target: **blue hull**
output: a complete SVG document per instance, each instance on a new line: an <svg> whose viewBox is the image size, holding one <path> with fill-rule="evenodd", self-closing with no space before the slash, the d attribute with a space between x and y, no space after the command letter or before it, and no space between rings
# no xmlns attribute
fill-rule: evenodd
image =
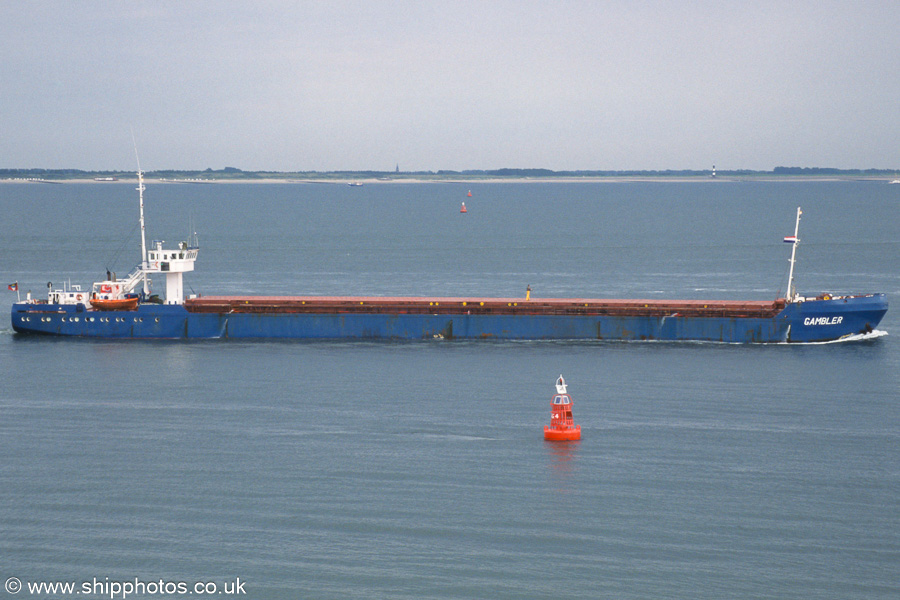
<svg viewBox="0 0 900 600"><path fill-rule="evenodd" d="M874 330L886 312L889 304L884 293L831 300L811 300L790 304L770 318L592 315L464 314L302 313L195 313L179 305L142 304L134 311L87 311L83 305L65 305L17 303L12 306L12 325L16 332L54 335L120 339L207 339L230 338L361 339L426 339L619 340L708 341L736 343L772 343L829 341Z"/></svg>

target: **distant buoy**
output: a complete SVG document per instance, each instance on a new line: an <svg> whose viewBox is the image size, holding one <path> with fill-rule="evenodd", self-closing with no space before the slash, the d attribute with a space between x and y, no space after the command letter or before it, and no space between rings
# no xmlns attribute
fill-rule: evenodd
<svg viewBox="0 0 900 600"><path fill-rule="evenodd" d="M460 213L467 213L467 209L464 202L463 201L460 211Z"/></svg>
<svg viewBox="0 0 900 600"><path fill-rule="evenodd" d="M470 189L467 194L467 197L472 197L472 193Z"/></svg>
<svg viewBox="0 0 900 600"><path fill-rule="evenodd" d="M570 441L581 440L581 426L574 424L572 413L573 400L567 392L566 384L561 374L556 382L557 393L551 401L551 424L544 427L544 439L548 441Z"/></svg>

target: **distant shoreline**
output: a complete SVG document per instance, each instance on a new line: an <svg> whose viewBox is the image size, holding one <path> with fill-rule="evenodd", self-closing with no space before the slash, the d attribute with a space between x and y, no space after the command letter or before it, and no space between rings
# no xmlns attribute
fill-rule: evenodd
<svg viewBox="0 0 900 600"><path fill-rule="evenodd" d="M213 170L157 169L143 172L145 181L156 184L169 183L207 184L212 183L344 184L359 186L386 183L447 183L451 184L553 182L567 183L584 182L700 182L787 181L896 181L900 178L900 169L846 169L811 167L789 167L779 166L769 171L742 169L711 170L673 169L642 170L556 170L537 168L522 169L518 168L411 171L343 170L329 171L248 171L232 167ZM134 171L31 168L0 168L0 181L47 183L74 182L94 183L133 182L137 176Z"/></svg>
<svg viewBox="0 0 900 600"><path fill-rule="evenodd" d="M155 185L178 184L200 185L221 184L289 184L340 185L356 186L367 185L426 183L437 184L450 184L509 183L513 184L532 183L638 183L642 182L677 183L768 182L837 182L864 181L890 183L897 180L897 175L777 175L769 174L734 176L718 176L714 178L706 176L597 176L571 177L566 176L550 177L438 177L424 175L394 177L393 178L337 177L309 178L242 178L238 177L218 178L163 178L145 177L145 183ZM37 178L0 178L0 183L37 184L82 184L109 185L119 183L137 184L137 176L98 180L93 178L76 177L47 179Z"/></svg>

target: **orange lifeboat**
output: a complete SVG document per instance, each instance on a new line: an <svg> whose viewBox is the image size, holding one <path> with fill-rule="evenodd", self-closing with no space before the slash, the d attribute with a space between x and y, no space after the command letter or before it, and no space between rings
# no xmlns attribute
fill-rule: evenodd
<svg viewBox="0 0 900 600"><path fill-rule="evenodd" d="M581 426L574 424L572 413L573 400L566 390L566 384L562 375L556 381L557 393L551 401L551 424L544 427L544 439L548 441L575 441L581 439Z"/></svg>
<svg viewBox="0 0 900 600"><path fill-rule="evenodd" d="M104 299L91 299L90 303L95 310L133 310L137 309L139 300L136 296L132 298Z"/></svg>

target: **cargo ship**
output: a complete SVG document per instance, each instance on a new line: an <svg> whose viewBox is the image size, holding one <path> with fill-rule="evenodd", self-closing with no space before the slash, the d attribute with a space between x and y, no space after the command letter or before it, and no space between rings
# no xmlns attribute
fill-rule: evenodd
<svg viewBox="0 0 900 600"><path fill-rule="evenodd" d="M889 307L885 294L801 296L794 288L793 279L801 212L798 207L794 235L784 238L792 247L786 297L768 301L611 299L537 299L528 292L524 298L442 297L215 296L184 295L183 274L192 271L200 249L196 237L167 250L156 240L147 248L144 224L143 176L138 172L141 263L123 280L108 272L105 280L94 283L89 290L65 286L57 290L49 283L47 299L27 297L12 304L12 327L19 334L135 339L293 338L302 339L380 339L623 340L700 341L740 343L801 343L839 340L873 333ZM150 293L152 277L165 275L165 297Z"/></svg>

